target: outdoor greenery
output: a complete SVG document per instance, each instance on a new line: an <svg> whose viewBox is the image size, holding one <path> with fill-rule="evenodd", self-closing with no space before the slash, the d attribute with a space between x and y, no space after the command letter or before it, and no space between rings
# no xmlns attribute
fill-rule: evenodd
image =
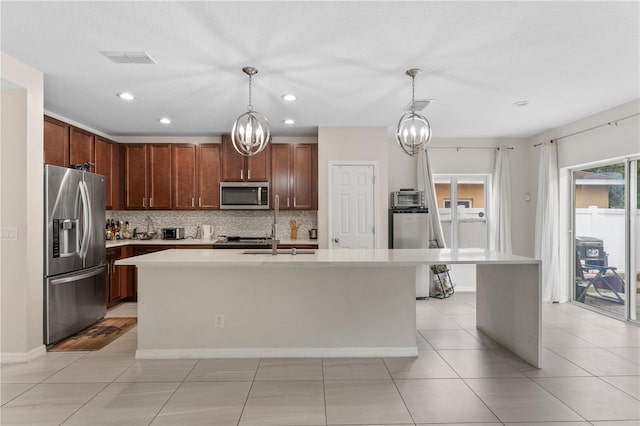
<svg viewBox="0 0 640 426"><path fill-rule="evenodd" d="M625 196L624 185L609 185L609 208L616 208L625 209ZM613 175L618 175L615 177L624 178L625 176L624 163L618 163L599 167L589 170L595 173ZM639 180L637 187L637 208L640 209L640 161L637 163L638 171L637 175Z"/></svg>

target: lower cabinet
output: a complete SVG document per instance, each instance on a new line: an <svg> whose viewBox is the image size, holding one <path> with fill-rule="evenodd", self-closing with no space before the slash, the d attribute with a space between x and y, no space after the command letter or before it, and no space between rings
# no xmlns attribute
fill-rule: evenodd
<svg viewBox="0 0 640 426"><path fill-rule="evenodd" d="M126 274L122 274L123 267L115 265L115 261L125 257L122 256L122 247L117 247L113 248L106 249L106 263L107 267L106 282L106 299L107 309L119 303L123 297L123 288L127 286L126 278Z"/></svg>
<svg viewBox="0 0 640 426"><path fill-rule="evenodd" d="M115 261L127 258L132 256L132 247L123 246L125 247L115 247L106 249L106 262L107 266L106 283L106 299L107 308L110 308L126 300L136 300L137 296L135 285L135 281L136 275L135 266L119 266L115 265Z"/></svg>

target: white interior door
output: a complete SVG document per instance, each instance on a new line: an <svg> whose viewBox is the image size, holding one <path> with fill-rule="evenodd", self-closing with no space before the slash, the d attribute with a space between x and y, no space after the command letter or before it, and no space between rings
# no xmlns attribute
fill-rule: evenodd
<svg viewBox="0 0 640 426"><path fill-rule="evenodd" d="M374 248L374 165L332 165L332 225L331 248Z"/></svg>

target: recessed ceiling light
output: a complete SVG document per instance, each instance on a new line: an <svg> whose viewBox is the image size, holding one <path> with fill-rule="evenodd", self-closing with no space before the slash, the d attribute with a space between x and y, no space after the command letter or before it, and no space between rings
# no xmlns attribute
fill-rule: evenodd
<svg viewBox="0 0 640 426"><path fill-rule="evenodd" d="M123 92L117 94L118 97L124 100L130 101L135 99L135 96L132 94L127 92Z"/></svg>
<svg viewBox="0 0 640 426"><path fill-rule="evenodd" d="M512 105L516 107L522 107L526 106L530 104L530 101L526 100L522 100L520 101L514 102Z"/></svg>
<svg viewBox="0 0 640 426"><path fill-rule="evenodd" d="M288 125L292 125L296 122L292 119L286 119L282 121L284 122L283 123Z"/></svg>
<svg viewBox="0 0 640 426"><path fill-rule="evenodd" d="M285 94L281 96L282 99L286 101L291 102L295 101L297 98L295 95L291 94Z"/></svg>
<svg viewBox="0 0 640 426"><path fill-rule="evenodd" d="M169 118L165 117L161 118L158 121L163 124L171 124L171 120Z"/></svg>

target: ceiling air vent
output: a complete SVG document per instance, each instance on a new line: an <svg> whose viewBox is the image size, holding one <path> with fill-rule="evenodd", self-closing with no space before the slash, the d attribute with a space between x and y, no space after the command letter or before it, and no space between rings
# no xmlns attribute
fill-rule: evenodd
<svg viewBox="0 0 640 426"><path fill-rule="evenodd" d="M429 105L433 100L434 99L426 99L420 100L416 99L415 102L415 110L417 111L421 111ZM410 102L405 108L404 110L408 111L412 111L411 110L412 103Z"/></svg>
<svg viewBox="0 0 640 426"><path fill-rule="evenodd" d="M108 59L112 62L118 64L153 64L157 63L146 53L144 52L135 52L113 51L101 51L100 53L104 55Z"/></svg>

